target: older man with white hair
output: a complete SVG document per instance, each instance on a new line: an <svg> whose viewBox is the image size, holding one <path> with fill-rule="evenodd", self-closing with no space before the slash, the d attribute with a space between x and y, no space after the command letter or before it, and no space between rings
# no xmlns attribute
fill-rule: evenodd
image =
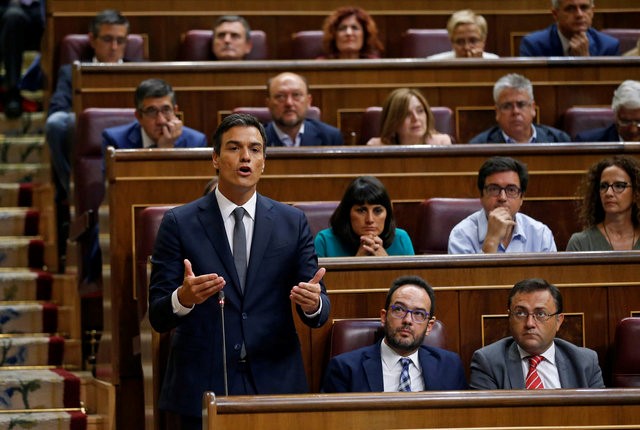
<svg viewBox="0 0 640 430"><path fill-rule="evenodd" d="M598 128L585 131L577 134L575 140L581 142L626 142L624 141L636 142L640 141L640 82L633 80L626 80L615 90L611 106L615 116L615 122L607 127Z"/></svg>

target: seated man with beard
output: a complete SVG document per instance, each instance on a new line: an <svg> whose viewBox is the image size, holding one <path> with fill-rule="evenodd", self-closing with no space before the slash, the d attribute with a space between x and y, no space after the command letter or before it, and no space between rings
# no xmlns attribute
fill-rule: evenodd
<svg viewBox="0 0 640 430"><path fill-rule="evenodd" d="M383 392L445 390L457 390L468 389L461 360L457 354L438 348L423 345L424 337L428 336L434 323L435 300L433 288L419 276L401 276L394 281L387 295L385 308L381 310L381 322L384 328L384 338L376 344L338 355L331 359L326 370L322 388L322 392Z"/></svg>

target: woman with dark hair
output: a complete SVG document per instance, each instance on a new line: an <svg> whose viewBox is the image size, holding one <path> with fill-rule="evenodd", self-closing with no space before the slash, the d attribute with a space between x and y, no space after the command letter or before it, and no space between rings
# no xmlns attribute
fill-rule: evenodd
<svg viewBox="0 0 640 430"><path fill-rule="evenodd" d="M640 250L640 162L632 156L620 155L602 160L591 167L587 174L581 188L583 199L580 211L580 219L584 226L585 230L571 235L566 251Z"/></svg>
<svg viewBox="0 0 640 430"><path fill-rule="evenodd" d="M399 88L390 93L384 104L381 119L380 137L371 138L366 145L414 145L418 144L437 145L448 145L452 143L451 137L447 134L440 133L435 128L435 121L434 116L426 99L421 92L416 89L404 88Z"/></svg>
<svg viewBox="0 0 640 430"><path fill-rule="evenodd" d="M320 231L315 238L316 251L319 257L372 256L403 255L414 255L414 250L410 239L406 231L396 227L391 201L383 184L376 178L372 176L362 176L355 179L346 190L342 199L330 219L331 228Z"/></svg>
<svg viewBox="0 0 640 430"><path fill-rule="evenodd" d="M381 53L384 49L381 42L378 38L378 32L376 24L370 15L360 7L345 6L335 10L325 20L323 27L323 46L325 54L321 59L366 59L379 58Z"/></svg>

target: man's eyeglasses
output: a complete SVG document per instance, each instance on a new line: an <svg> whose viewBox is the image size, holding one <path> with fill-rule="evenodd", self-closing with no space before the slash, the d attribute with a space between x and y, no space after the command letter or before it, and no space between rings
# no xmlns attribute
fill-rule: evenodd
<svg viewBox="0 0 640 430"><path fill-rule="evenodd" d="M172 106L163 106L159 109L153 106L151 106L143 110L139 110L143 116L153 119L157 118L159 114L168 119L174 114L174 110Z"/></svg>
<svg viewBox="0 0 640 430"><path fill-rule="evenodd" d="M614 193L619 194L625 191L626 188L630 188L633 186L625 182L614 182L610 184L606 182L601 182L599 185L599 191L603 194L607 192L610 187L613 189Z"/></svg>
<svg viewBox="0 0 640 430"><path fill-rule="evenodd" d="M283 93L278 93L272 96L275 101L279 103L284 103L290 96L295 102L299 102L303 100L306 96L306 94L298 92L295 92L287 94Z"/></svg>
<svg viewBox="0 0 640 430"><path fill-rule="evenodd" d="M627 128L632 126L632 125L636 127L636 128L640 128L640 120L631 120L623 119L619 119L618 118L617 123L619 127Z"/></svg>
<svg viewBox="0 0 640 430"><path fill-rule="evenodd" d="M526 321L529 316L533 316L534 319L539 322L544 322L548 321L551 317L559 314L559 312L551 313L546 312L541 310L535 311L530 313L522 309L518 309L513 311L510 310L508 311L511 316L520 321Z"/></svg>
<svg viewBox="0 0 640 430"><path fill-rule="evenodd" d="M509 185L505 187L501 187L495 184L491 184L484 187L484 190L487 195L493 197L498 197L503 190L508 198L516 198L520 196L522 191L520 188L514 185Z"/></svg>
<svg viewBox="0 0 640 430"><path fill-rule="evenodd" d="M502 111L512 111L516 108L520 110L524 110L523 109L532 105L532 102L528 101L518 101L514 102L508 102L502 103L497 105L498 109Z"/></svg>
<svg viewBox="0 0 640 430"><path fill-rule="evenodd" d="M390 306L390 313L394 318L403 319L410 312L413 322L422 323L428 320L430 316L430 313L423 310L410 310L401 305L394 304Z"/></svg>
<svg viewBox="0 0 640 430"><path fill-rule="evenodd" d="M99 36L98 39L107 44L111 44L115 41L118 45L123 45L127 42L127 38L125 37L116 37L108 35L102 35L104 36Z"/></svg>

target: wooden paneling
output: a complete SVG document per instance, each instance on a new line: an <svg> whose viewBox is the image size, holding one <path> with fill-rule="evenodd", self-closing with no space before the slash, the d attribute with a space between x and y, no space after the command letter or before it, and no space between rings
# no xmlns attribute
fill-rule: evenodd
<svg viewBox="0 0 640 430"><path fill-rule="evenodd" d="M217 397L208 392L203 399L205 429L214 430L224 429L245 430L295 430L303 428L310 430L323 430L328 428L358 430L392 429L424 429L428 428L471 429L499 428L503 430L572 429L621 429L636 428L640 423L640 389L610 389L606 390L538 390L526 392L522 390L425 392L417 393L363 393L280 396L243 396Z"/></svg>
<svg viewBox="0 0 640 430"><path fill-rule="evenodd" d="M218 113L240 106L264 106L266 80L285 69L307 76L314 104L321 109L323 121L338 126L338 113L347 110L362 110L369 106L382 105L390 90L400 87L413 87L421 89L432 106L446 106L455 111L458 118L470 107L489 107L493 105L492 90L495 81L507 73L520 73L531 79L539 112L539 123L559 126L565 109L580 105L609 105L614 90L624 79L640 79L640 59L631 57L619 58L543 59L513 59L453 61L434 62L426 60L373 60L365 62L337 61L249 61L230 64L219 62L173 63L134 63L114 65L82 64L74 66L74 109L77 113L88 107L127 107L132 105L132 95L136 87L142 80L152 76L164 79L173 84L186 125L202 131L208 136L212 135L217 125ZM493 113L489 109L481 119L468 114L457 122L459 137L469 136L486 124L492 124ZM349 130L348 143L359 140L358 130ZM349 127L355 127L357 121L351 121ZM468 139L459 138L459 143L465 143Z"/></svg>

